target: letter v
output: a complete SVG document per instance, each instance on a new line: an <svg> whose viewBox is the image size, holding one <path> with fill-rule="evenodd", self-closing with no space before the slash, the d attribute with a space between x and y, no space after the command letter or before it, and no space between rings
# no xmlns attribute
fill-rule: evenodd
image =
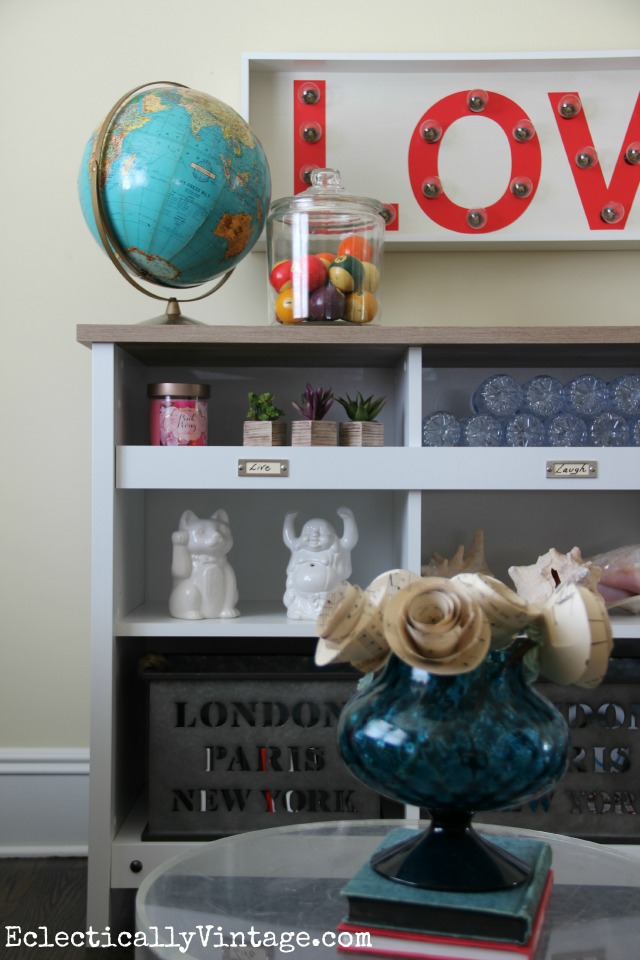
<svg viewBox="0 0 640 960"><path fill-rule="evenodd" d="M576 156L584 147L598 148L593 143L587 120L583 110L571 119L562 118L557 112L557 103L568 91L548 94L580 199L591 230L615 229L620 230L624 229L640 180L640 165L625 162L625 151L631 142L640 141L640 93L637 99L610 182L606 183L600 164L596 164L586 169L578 166L575 161ZM601 217L602 208L613 202L621 203L624 208L624 215L614 223L607 223Z"/></svg>

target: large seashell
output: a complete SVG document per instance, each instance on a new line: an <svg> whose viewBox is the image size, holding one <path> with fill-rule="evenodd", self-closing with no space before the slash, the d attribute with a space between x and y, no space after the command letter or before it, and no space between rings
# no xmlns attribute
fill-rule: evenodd
<svg viewBox="0 0 640 960"><path fill-rule="evenodd" d="M411 665L435 674L452 675L472 671L483 661L489 651L491 636L491 628L480 607L471 594L463 585L450 579L432 577L419 579L398 593L386 603L383 613L385 632L392 651L400 658Z"/></svg>
<svg viewBox="0 0 640 960"><path fill-rule="evenodd" d="M453 580L464 585L480 605L491 626L491 645L495 650L509 645L517 634L540 616L540 608L529 603L497 579L483 574L463 573L455 576Z"/></svg>
<svg viewBox="0 0 640 960"><path fill-rule="evenodd" d="M459 545L451 559L446 559L439 554L434 553L430 561L422 566L422 576L452 577L463 572L477 572L491 575L484 552L484 532L479 528L474 534L468 551L465 550L463 545Z"/></svg>
<svg viewBox="0 0 640 960"><path fill-rule="evenodd" d="M604 598L609 609L622 610L631 613L640 613L640 545L631 545L614 549L591 558L591 562L601 567L602 573L598 586L598 590Z"/></svg>
<svg viewBox="0 0 640 960"><path fill-rule="evenodd" d="M597 686L604 677L613 645L612 632L603 599L597 594L570 581L556 589L543 608L541 620L539 624L542 642L539 652L539 666L542 673L551 681L562 685L573 684L589 688Z"/></svg>
<svg viewBox="0 0 640 960"><path fill-rule="evenodd" d="M590 561L583 560L580 550L577 546L564 555L554 548L538 558L535 564L528 566L511 566L508 572L515 585L517 593L528 602L541 607L560 584L567 582L575 583L595 593L601 574L601 568Z"/></svg>

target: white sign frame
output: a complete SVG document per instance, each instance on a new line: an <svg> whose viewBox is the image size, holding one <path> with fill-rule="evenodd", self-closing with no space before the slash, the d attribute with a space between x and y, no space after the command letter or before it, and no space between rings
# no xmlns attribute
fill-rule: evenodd
<svg viewBox="0 0 640 960"><path fill-rule="evenodd" d="M590 229L549 95L553 91L579 91L605 183L610 182L640 90L640 50L589 52L454 54L313 54L243 53L243 113L264 146L271 168L274 200L297 192L294 168L293 82L297 80L326 80L326 164L340 169L347 192L399 205L397 231L387 230L386 244L395 249L469 249L478 245L495 249L532 248L640 249L640 187L628 209L624 229ZM542 169L533 199L519 218L496 232L461 234L433 222L416 201L411 182L408 159L409 142L420 119L447 95L469 89L493 90L513 100L533 122L542 153ZM471 115L451 125L441 143L440 163L445 165L446 191L462 206L477 192L479 206L487 207L505 191L510 145L506 132L493 122Z"/></svg>

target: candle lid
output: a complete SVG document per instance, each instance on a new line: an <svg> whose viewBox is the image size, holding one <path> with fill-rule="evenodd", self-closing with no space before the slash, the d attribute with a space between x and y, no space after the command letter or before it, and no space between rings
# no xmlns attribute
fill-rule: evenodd
<svg viewBox="0 0 640 960"><path fill-rule="evenodd" d="M157 383L155 384L149 384L147 388L147 395L151 398L156 398L169 396L174 397L186 398L193 397L207 399L210 395L210 389L209 385L189 383Z"/></svg>

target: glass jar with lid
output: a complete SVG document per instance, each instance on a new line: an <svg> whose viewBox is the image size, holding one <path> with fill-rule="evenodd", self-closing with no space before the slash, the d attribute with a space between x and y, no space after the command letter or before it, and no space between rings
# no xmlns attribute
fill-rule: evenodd
<svg viewBox="0 0 640 960"><path fill-rule="evenodd" d="M198 383L152 383L147 386L147 393L150 403L149 409L150 443L154 446L206 446L208 441L208 401L210 394L210 386Z"/></svg>
<svg viewBox="0 0 640 960"><path fill-rule="evenodd" d="M377 200L349 195L342 186L339 171L321 167L310 173L311 188L295 196L273 201L267 221L269 319L286 324L336 321L364 324L381 318L382 261L386 207Z"/></svg>

